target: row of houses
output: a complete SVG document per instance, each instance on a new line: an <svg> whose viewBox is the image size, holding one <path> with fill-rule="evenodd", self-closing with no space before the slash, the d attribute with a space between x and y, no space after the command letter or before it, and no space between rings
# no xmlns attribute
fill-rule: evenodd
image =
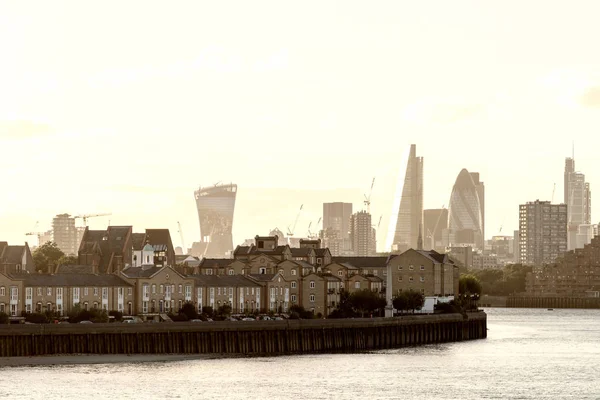
<svg viewBox="0 0 600 400"><path fill-rule="evenodd" d="M341 291L370 290L384 297L388 287L394 295L408 289L419 291L428 296L451 296L458 291L458 268L444 255L434 251L410 250L402 254L379 257L332 257L328 249L320 247L320 240L301 240L299 249L279 245L277 236L256 237L253 246L237 246L232 259L210 259L176 258L168 230L148 230L143 234L134 234L130 227L110 227L104 231L85 231L78 254L79 265L63 265L43 271L35 269L28 246L11 246L12 259L0 258L0 311L17 317L22 312L42 312L50 310L65 314L77 305L85 309L95 308L120 311L128 315L138 315L145 319L158 319L162 315L178 311L185 302L192 302L200 312L205 307L216 309L224 305L230 305L234 313L261 311L288 312L292 305L298 305L326 317L339 304Z"/></svg>

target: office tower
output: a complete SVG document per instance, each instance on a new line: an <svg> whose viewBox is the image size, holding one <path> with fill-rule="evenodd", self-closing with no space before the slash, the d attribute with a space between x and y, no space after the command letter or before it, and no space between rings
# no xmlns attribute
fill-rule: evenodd
<svg viewBox="0 0 600 400"><path fill-rule="evenodd" d="M485 188L484 183L480 181L480 174L477 172L472 172L470 174L476 189L478 196L480 204L481 216L481 230L482 240L485 241Z"/></svg>
<svg viewBox="0 0 600 400"><path fill-rule="evenodd" d="M230 184L218 185L211 187L200 188L194 192L195 196L199 219L201 236L201 240L198 246L202 256L210 258L223 258L228 256L233 250L232 228L237 188L237 184Z"/></svg>
<svg viewBox="0 0 600 400"><path fill-rule="evenodd" d="M416 145L412 144L403 157L395 195L386 243L386 250L391 251L402 252L410 248L417 249L419 242L419 237L423 231L423 157L416 157Z"/></svg>
<svg viewBox="0 0 600 400"><path fill-rule="evenodd" d="M61 251L67 255L76 255L78 251L79 247L78 239L80 239L79 233L75 225L75 219L68 214L59 214L54 217L52 225L53 229L53 240Z"/></svg>
<svg viewBox="0 0 600 400"><path fill-rule="evenodd" d="M519 206L519 226L520 262L523 264L540 266L554 262L556 258L567 250L567 219L568 213L566 204L552 204L548 201L536 201Z"/></svg>
<svg viewBox="0 0 600 400"><path fill-rule="evenodd" d="M568 212L568 249L583 248L584 245L589 243L591 239L590 233L591 228L579 227L583 225L591 226L591 193L589 183L585 182L585 174L575 171L575 162L574 158L566 158L565 162L564 181L564 202L567 206Z"/></svg>
<svg viewBox="0 0 600 400"><path fill-rule="evenodd" d="M462 169L455 182L451 195L449 207L449 238L450 246L457 246L468 245L480 250L484 250L484 245L481 204L478 188L473 181L472 176L466 169Z"/></svg>
<svg viewBox="0 0 600 400"><path fill-rule="evenodd" d="M361 211L352 215L350 219L350 239L352 243L352 249L355 256L370 256L376 253L375 233L371 223L371 214L365 211Z"/></svg>
<svg viewBox="0 0 600 400"><path fill-rule="evenodd" d="M329 248L333 255L340 255L345 250L349 250L352 246L349 239L350 231L350 219L352 215L352 203L334 202L332 203L323 203L323 227L322 238L324 242L323 245L326 247L332 246ZM335 250L336 254L333 253Z"/></svg>
<svg viewBox="0 0 600 400"><path fill-rule="evenodd" d="M448 209L443 208L441 209L432 209L424 210L423 214L424 216L423 245L425 250L435 250L439 252L445 252L445 246L443 238L443 233L448 227Z"/></svg>

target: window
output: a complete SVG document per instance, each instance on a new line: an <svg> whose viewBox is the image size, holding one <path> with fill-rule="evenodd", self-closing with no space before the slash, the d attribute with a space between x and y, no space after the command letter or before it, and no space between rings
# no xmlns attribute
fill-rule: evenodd
<svg viewBox="0 0 600 400"><path fill-rule="evenodd" d="M312 294L310 296L310 302L314 303L315 301L315 296L316 295Z"/></svg>
<svg viewBox="0 0 600 400"><path fill-rule="evenodd" d="M283 287L280 287L280 295L283 295Z"/></svg>
<svg viewBox="0 0 600 400"><path fill-rule="evenodd" d="M98 296L98 288L96 287L94 287L94 296Z"/></svg>
<svg viewBox="0 0 600 400"><path fill-rule="evenodd" d="M90 288L86 287L84 289L84 296L88 296L88 289Z"/></svg>
<svg viewBox="0 0 600 400"><path fill-rule="evenodd" d="M259 274L266 274L266 268L259 268Z"/></svg>
<svg viewBox="0 0 600 400"><path fill-rule="evenodd" d="M294 302L296 301L296 296L297 295L293 294L291 296L291 301Z"/></svg>
<svg viewBox="0 0 600 400"><path fill-rule="evenodd" d="M108 300L108 288L102 288L102 299L104 300Z"/></svg>
<svg viewBox="0 0 600 400"><path fill-rule="evenodd" d="M26 290L26 298L27 300L31 300L32 298L33 289L31 287L27 287ZM29 312L31 312L30 310Z"/></svg>
<svg viewBox="0 0 600 400"><path fill-rule="evenodd" d="M219 286L217 289L217 295L221 295L221 289Z"/></svg>
<svg viewBox="0 0 600 400"><path fill-rule="evenodd" d="M152 294L156 294L156 284L152 284Z"/></svg>
<svg viewBox="0 0 600 400"><path fill-rule="evenodd" d="M179 294L183 293L183 287L180 283L178 286L178 293L181 293Z"/></svg>
<svg viewBox="0 0 600 400"><path fill-rule="evenodd" d="M206 269L206 275L211 275L213 274L213 270L211 269Z"/></svg>
<svg viewBox="0 0 600 400"><path fill-rule="evenodd" d="M51 296L52 294L52 289L53 288L49 287L47 289L47 296Z"/></svg>
<svg viewBox="0 0 600 400"><path fill-rule="evenodd" d="M132 295L132 288L130 288L132 287L128 288L127 294L130 295Z"/></svg>
<svg viewBox="0 0 600 400"><path fill-rule="evenodd" d="M421 271L424 271L425 270L425 266L423 265L421 265L420 268Z"/></svg>
<svg viewBox="0 0 600 400"><path fill-rule="evenodd" d="M6 294L6 292L5 287L0 287L0 296L5 296Z"/></svg>
<svg viewBox="0 0 600 400"><path fill-rule="evenodd" d="M294 281L292 282L291 283L291 288L294 289L296 288L296 282Z"/></svg>
<svg viewBox="0 0 600 400"><path fill-rule="evenodd" d="M234 270L233 269L229 269L228 274L230 275L234 275Z"/></svg>
<svg viewBox="0 0 600 400"><path fill-rule="evenodd" d="M42 294L42 289L43 288L39 287L37 289L37 296L41 296Z"/></svg>
<svg viewBox="0 0 600 400"><path fill-rule="evenodd" d="M360 289L360 282L356 281L358 282L355 282L355 289Z"/></svg>
<svg viewBox="0 0 600 400"><path fill-rule="evenodd" d="M294 276L296 276L296 270L294 269L291 270L291 275Z"/></svg>
<svg viewBox="0 0 600 400"><path fill-rule="evenodd" d="M338 271L338 276L343 276L343 271L341 270Z"/></svg>
<svg viewBox="0 0 600 400"><path fill-rule="evenodd" d="M233 294L233 288L229 288L229 295L232 296Z"/></svg>
<svg viewBox="0 0 600 400"><path fill-rule="evenodd" d="M310 281L310 288L315 288L315 282L314 281Z"/></svg>
<svg viewBox="0 0 600 400"><path fill-rule="evenodd" d="M399 276L398 278L398 282L402 282L403 280L403 276Z"/></svg>
<svg viewBox="0 0 600 400"><path fill-rule="evenodd" d="M420 282L425 282L425 279L422 275L420 278Z"/></svg>
<svg viewBox="0 0 600 400"><path fill-rule="evenodd" d="M413 282L413 277L411 277L413 276L409 277L409 282Z"/></svg>
<svg viewBox="0 0 600 400"><path fill-rule="evenodd" d="M414 270L414 266L413 265L409 265L409 270Z"/></svg>
<svg viewBox="0 0 600 400"><path fill-rule="evenodd" d="M160 295L161 294L163 294L164 290L164 285L161 284L159 288Z"/></svg>
<svg viewBox="0 0 600 400"><path fill-rule="evenodd" d="M403 268L400 264L398 267L399 272L400 271L404 270L403 269Z"/></svg>

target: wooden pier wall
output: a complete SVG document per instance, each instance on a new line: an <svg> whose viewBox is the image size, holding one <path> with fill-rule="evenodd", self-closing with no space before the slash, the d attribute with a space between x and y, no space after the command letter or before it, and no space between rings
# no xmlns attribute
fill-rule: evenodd
<svg viewBox="0 0 600 400"><path fill-rule="evenodd" d="M507 298L507 307L516 308L554 308L561 309L559 308L582 309L600 309L600 298L579 298L557 297L536 297L515 296Z"/></svg>
<svg viewBox="0 0 600 400"><path fill-rule="evenodd" d="M330 320L304 320L233 322L117 324L76 324L10 325L0 326L0 357L56 355L61 354L207 354L272 355L318 353L353 352L486 338L487 334L485 312L469 313L467 320L458 314L393 318Z"/></svg>

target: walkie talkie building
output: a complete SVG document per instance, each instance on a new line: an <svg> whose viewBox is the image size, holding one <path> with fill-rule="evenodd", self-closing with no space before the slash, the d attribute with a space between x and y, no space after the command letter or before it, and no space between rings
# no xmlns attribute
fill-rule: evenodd
<svg viewBox="0 0 600 400"><path fill-rule="evenodd" d="M225 185L217 185L210 187L201 187L194 192L198 212L200 228L201 238L200 244L202 248L203 256L209 258L222 258L227 257L229 252L233 250L232 228L237 188L237 184L227 184Z"/></svg>

